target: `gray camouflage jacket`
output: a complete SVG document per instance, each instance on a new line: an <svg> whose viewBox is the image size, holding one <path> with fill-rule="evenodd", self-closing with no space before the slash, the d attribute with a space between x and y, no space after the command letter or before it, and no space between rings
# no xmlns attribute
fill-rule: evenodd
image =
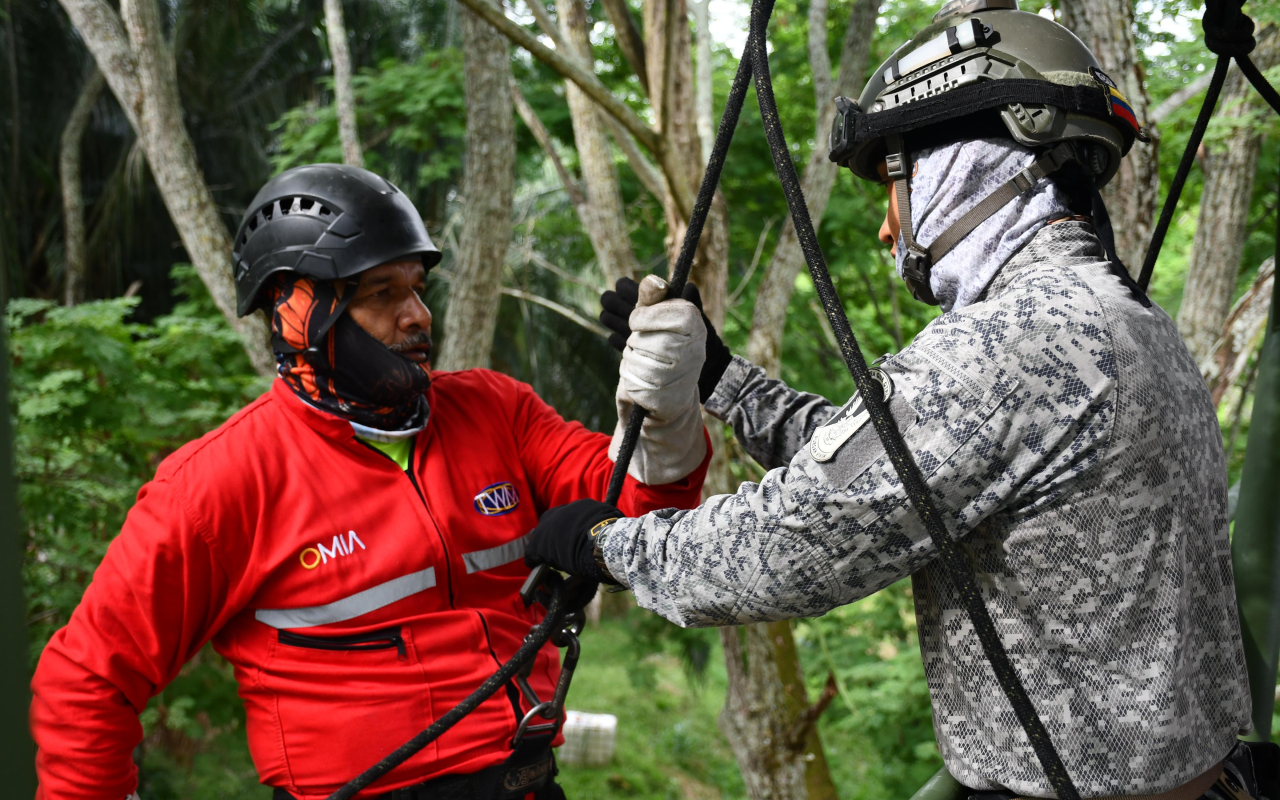
<svg viewBox="0 0 1280 800"><path fill-rule="evenodd" d="M906 348L880 365L893 387L889 408L970 562L1003 641L1078 788L1085 797L1160 793L1192 779L1224 757L1249 724L1249 704L1229 553L1226 474L1219 428L1207 389L1169 317L1159 307L1143 308L1108 270L1100 245L1086 223L1067 222L1045 228L999 272L978 302L936 319ZM739 442L769 473L691 511L667 510L611 525L601 546L608 568L644 606L683 626L708 626L819 615L912 575L919 633L939 746L950 773L971 788L1003 787L1023 796L1054 796L935 553L855 395L840 419L823 428L840 410L821 397L792 390L736 357L705 408L733 426Z"/></svg>

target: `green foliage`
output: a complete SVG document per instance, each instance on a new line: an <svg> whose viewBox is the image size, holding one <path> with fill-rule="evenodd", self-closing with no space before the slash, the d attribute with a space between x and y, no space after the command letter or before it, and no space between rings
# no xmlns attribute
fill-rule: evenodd
<svg viewBox="0 0 1280 800"><path fill-rule="evenodd" d="M567 699L568 708L595 713L611 713L619 717L617 744L613 763L602 767L562 767L558 780L573 800L601 800L605 798L635 798L639 800L662 800L691 797L745 797L745 791L733 757L715 722L725 692L726 678L718 640L712 633L707 670L702 679L693 680L678 657L669 652L653 652L641 658L647 679L642 688L632 684L636 658L629 622L608 620L597 627L589 627L582 636L582 661Z"/></svg>
<svg viewBox="0 0 1280 800"><path fill-rule="evenodd" d="M366 167L395 181L427 212L440 201L430 196L430 188L455 183L460 172L464 148L465 112L461 51L451 48L425 51L415 61L383 60L376 69L365 69L353 78L362 142L365 149ZM307 163L326 162L341 163L342 157L334 103L313 101L288 110L270 127L277 134L276 151L271 163L276 171ZM326 77L318 82L331 92L332 78Z"/></svg>
<svg viewBox="0 0 1280 800"><path fill-rule="evenodd" d="M11 403L15 415L16 467L27 538L26 584L31 622L31 644L33 661L53 631L65 623L111 539L116 535L138 489L166 455L215 426L265 387L254 377L237 336L215 309L190 267L178 267L173 274L190 298L150 326L129 321L136 299L103 300L66 308L44 300L14 299L6 310L12 360Z"/></svg>
<svg viewBox="0 0 1280 800"><path fill-rule="evenodd" d="M917 638L910 582L905 580L859 602L833 610L821 618L800 620L796 626L796 636L811 696L817 696L830 672L836 675L839 696L824 716L820 729L832 775L847 800L910 797L941 765L931 720L931 706Z"/></svg>

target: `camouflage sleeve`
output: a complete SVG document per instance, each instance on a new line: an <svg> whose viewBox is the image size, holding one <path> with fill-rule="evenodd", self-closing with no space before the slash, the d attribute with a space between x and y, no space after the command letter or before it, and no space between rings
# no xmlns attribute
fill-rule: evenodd
<svg viewBox="0 0 1280 800"><path fill-rule="evenodd" d="M740 444L765 470L783 466L807 443L815 430L835 414L838 408L822 396L793 390L781 380L767 378L763 369L736 355L705 405L707 412L731 425Z"/></svg>
<svg viewBox="0 0 1280 800"><path fill-rule="evenodd" d="M925 566L936 554L856 396L785 465L769 471L760 483L744 483L736 494L715 496L693 511L666 511L617 522L607 532L602 548L609 571L633 590L639 604L682 626L709 626L817 615L868 595ZM948 331L943 317L918 337L917 342L881 366L893 385L889 408L955 535L963 535L1028 487L1042 494L1056 470L1040 469L1045 460L1077 447L1076 465L1094 458L1089 444L1106 438L1097 431L1081 436L1089 421L1065 417L1046 387L1030 385L1028 375L1007 370L985 355L972 330Z"/></svg>

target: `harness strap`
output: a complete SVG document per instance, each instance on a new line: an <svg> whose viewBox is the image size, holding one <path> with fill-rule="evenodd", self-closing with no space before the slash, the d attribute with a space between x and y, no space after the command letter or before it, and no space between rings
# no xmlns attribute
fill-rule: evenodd
<svg viewBox="0 0 1280 800"><path fill-rule="evenodd" d="M932 263L937 263L975 229L1016 197L1030 193L1042 179L1055 172L1074 157L1074 149L1068 142L1061 142L1035 160L1032 164L995 190L943 232L928 248Z"/></svg>

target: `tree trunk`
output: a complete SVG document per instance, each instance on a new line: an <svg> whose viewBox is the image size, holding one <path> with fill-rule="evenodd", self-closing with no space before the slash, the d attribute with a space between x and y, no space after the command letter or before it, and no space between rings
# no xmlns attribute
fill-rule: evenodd
<svg viewBox="0 0 1280 800"><path fill-rule="evenodd" d="M800 741L792 741L796 728L809 706L790 623L785 621L719 629L725 655L729 686L725 705L718 719L719 725L729 741L741 770L748 795L753 800L814 800L837 797L815 725L809 727Z"/></svg>
<svg viewBox="0 0 1280 800"><path fill-rule="evenodd" d="M695 1L692 3L697 32L696 45L696 96L695 100L697 129L702 146L702 159L704 164L709 161L716 133L713 110L713 89L711 47L711 35L709 29L709 0Z"/></svg>
<svg viewBox="0 0 1280 800"><path fill-rule="evenodd" d="M643 6L647 72L649 77L652 114L660 143L660 161L672 167L663 169L670 196L663 201L668 231L667 248L674 264L692 206L691 202L702 173L700 161L701 145L697 136L694 112L694 89L685 0L646 0Z"/></svg>
<svg viewBox="0 0 1280 800"><path fill-rule="evenodd" d="M327 34L330 54L333 65L335 103L344 164L363 167L364 161L358 131L352 76L351 58L343 14L342 0L324 0Z"/></svg>
<svg viewBox="0 0 1280 800"><path fill-rule="evenodd" d="M1102 192L1113 226L1118 257L1132 270L1136 270L1144 259L1156 214L1158 187L1158 132L1149 117L1150 100L1143 67L1136 50L1133 0L1061 0L1062 23L1080 38L1090 49L1130 103L1138 120L1147 126L1152 141L1148 143L1137 142L1121 163L1118 173Z"/></svg>
<svg viewBox="0 0 1280 800"><path fill-rule="evenodd" d="M835 115L834 95L856 96L864 81L880 0L857 0L851 11L843 43L838 76L833 86L827 47L826 22L827 0L812 0L809 11L809 52L817 112L813 148L804 174L802 187L815 229L819 228L838 173L838 166L828 160L825 144ZM797 275L805 260L789 216L757 291L751 330L747 347L747 357L774 378L779 374L781 346L787 310Z"/></svg>
<svg viewBox="0 0 1280 800"><path fill-rule="evenodd" d="M512 77L507 40L469 10L462 11L466 109L466 158L463 181L465 205L445 324L441 369L460 369L489 366L502 285L501 277L511 237L515 153L513 112L510 91Z"/></svg>
<svg viewBox="0 0 1280 800"><path fill-rule="evenodd" d="M1232 127L1225 140L1215 146L1206 145L1204 159L1205 180L1200 203L1200 211L1178 321L1179 330L1196 360L1202 361L1211 354L1213 346L1220 336L1229 313L1236 284L1263 135L1261 129L1251 120L1254 109L1262 104L1241 72L1233 65L1224 87L1215 117ZM1258 46L1250 56L1259 69L1265 71L1280 61L1280 35L1275 25L1269 25L1257 36Z"/></svg>
<svg viewBox="0 0 1280 800"><path fill-rule="evenodd" d="M64 231L64 304L69 307L84 301L86 239L84 219L84 205L81 181L81 148L83 135L91 119L92 108L104 88L105 78L92 62L83 86L61 135L59 159L59 174L62 196Z"/></svg>
<svg viewBox="0 0 1280 800"><path fill-rule="evenodd" d="M627 230L617 176L602 114L591 100L571 81L566 81L566 94L588 202L581 210L582 222L593 245L605 284L611 288L620 277L636 277L639 269ZM556 0L560 30L569 48L586 63L594 63L589 35L589 24L582 0Z"/></svg>
<svg viewBox="0 0 1280 800"><path fill-rule="evenodd" d="M1251 286L1234 305L1226 321L1220 338L1199 366L1210 388L1214 405L1220 404L1230 388L1235 385L1243 373L1249 358L1260 344L1269 311L1268 305L1273 294L1275 274L1275 257L1270 257L1261 265Z"/></svg>
<svg viewBox="0 0 1280 800"><path fill-rule="evenodd" d="M104 0L60 0L135 130L163 200L192 263L216 305L242 339L253 366L262 375L274 374L275 368L270 349L268 331L260 314L238 319L236 312L235 291L230 268L233 244L198 165L195 150L184 125L176 81L174 57L163 37L156 0L123 0L119 16Z"/></svg>

